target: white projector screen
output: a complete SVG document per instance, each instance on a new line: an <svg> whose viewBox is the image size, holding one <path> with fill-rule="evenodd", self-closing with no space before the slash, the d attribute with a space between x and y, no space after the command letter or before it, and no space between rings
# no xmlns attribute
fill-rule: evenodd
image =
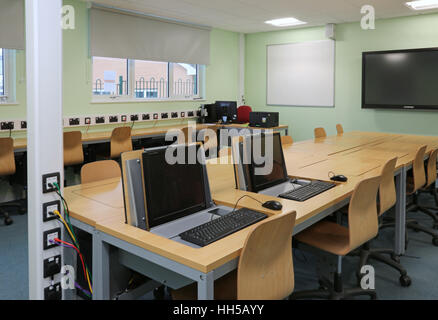
<svg viewBox="0 0 438 320"><path fill-rule="evenodd" d="M267 105L331 107L334 106L335 52L335 42L332 40L317 41L305 42L267 46Z"/></svg>

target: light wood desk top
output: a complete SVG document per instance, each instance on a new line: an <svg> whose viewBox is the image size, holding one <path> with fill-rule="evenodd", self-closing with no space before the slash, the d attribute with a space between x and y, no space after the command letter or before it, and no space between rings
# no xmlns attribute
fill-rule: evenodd
<svg viewBox="0 0 438 320"><path fill-rule="evenodd" d="M289 175L294 176L304 168L312 167L313 171L303 172L308 175L301 177L327 180L327 168L333 170L331 165L338 166L352 171L347 183L341 183L337 186L305 202L297 202L263 195L240 191L235 189L234 168L232 163L207 165L211 190L215 203L233 207L242 196L248 195L262 202L275 199L283 203L283 209L279 211L272 211L264 208L256 201L247 197L240 200L238 207L246 207L272 215L293 211L297 211L297 225L340 202L350 197L357 183L366 177L379 174L381 166L390 158L396 154L401 156L399 166L407 164L412 160L412 153L419 144L403 143L394 141L390 142L391 139L400 138L396 135L369 134L374 140L376 135L387 140L382 140L372 145L363 143L365 139L360 139L343 146L336 145L336 143L314 143L306 142L292 145L291 149L285 152L286 161L294 161L299 165L289 165L292 169ZM131 226L124 223L124 211L120 180L115 179L97 183L77 186L66 188L64 193L69 205L72 217L94 226L98 229L113 236L203 272L208 272L225 263L239 256L250 228L247 228L202 248L192 248L182 244ZM428 145L438 145L438 138L424 138L421 142L428 141ZM320 156L320 162L308 164L309 158L316 154ZM328 151L338 150L334 155L327 155ZM320 146L324 146L322 152L318 152ZM404 145L398 150L397 146Z"/></svg>

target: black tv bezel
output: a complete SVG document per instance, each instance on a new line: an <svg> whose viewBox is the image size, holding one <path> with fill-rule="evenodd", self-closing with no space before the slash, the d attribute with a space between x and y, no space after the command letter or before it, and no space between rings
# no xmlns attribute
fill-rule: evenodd
<svg viewBox="0 0 438 320"><path fill-rule="evenodd" d="M438 47L434 47L430 48L410 49L391 50L383 51L374 51L362 52L362 103L361 105L362 109L366 109L401 110L438 110L438 105L402 105L380 104L366 104L365 102L366 90L365 85L366 71L366 59L365 59L367 55L378 54L401 53L420 52L438 51Z"/></svg>

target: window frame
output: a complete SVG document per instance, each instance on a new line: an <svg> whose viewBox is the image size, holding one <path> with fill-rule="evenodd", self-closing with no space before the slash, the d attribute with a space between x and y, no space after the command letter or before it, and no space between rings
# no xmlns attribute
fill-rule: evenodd
<svg viewBox="0 0 438 320"><path fill-rule="evenodd" d="M203 65L196 64L196 82L197 88L196 95L190 96L179 96L174 94L173 68L176 63L167 62L168 81L167 90L167 98L136 98L135 81L135 59L126 59L128 68L127 72L128 74L128 88L127 95L95 95L93 92L94 84L93 79L90 80L91 86L91 103L103 103L142 102L160 102L183 101L204 101L203 80L205 66ZM93 63L94 55L91 59L91 79L93 76Z"/></svg>

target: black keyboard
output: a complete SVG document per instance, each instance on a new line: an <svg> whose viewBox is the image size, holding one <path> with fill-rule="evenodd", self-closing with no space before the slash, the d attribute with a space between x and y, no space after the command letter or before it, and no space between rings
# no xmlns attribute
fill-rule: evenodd
<svg viewBox="0 0 438 320"><path fill-rule="evenodd" d="M225 237L268 217L266 214L244 208L242 208L211 221L186 231L178 235L184 240L193 243L202 247Z"/></svg>
<svg viewBox="0 0 438 320"><path fill-rule="evenodd" d="M328 182L318 181L314 181L309 184L279 195L280 198L302 202L307 200L328 190L336 186L336 184Z"/></svg>

